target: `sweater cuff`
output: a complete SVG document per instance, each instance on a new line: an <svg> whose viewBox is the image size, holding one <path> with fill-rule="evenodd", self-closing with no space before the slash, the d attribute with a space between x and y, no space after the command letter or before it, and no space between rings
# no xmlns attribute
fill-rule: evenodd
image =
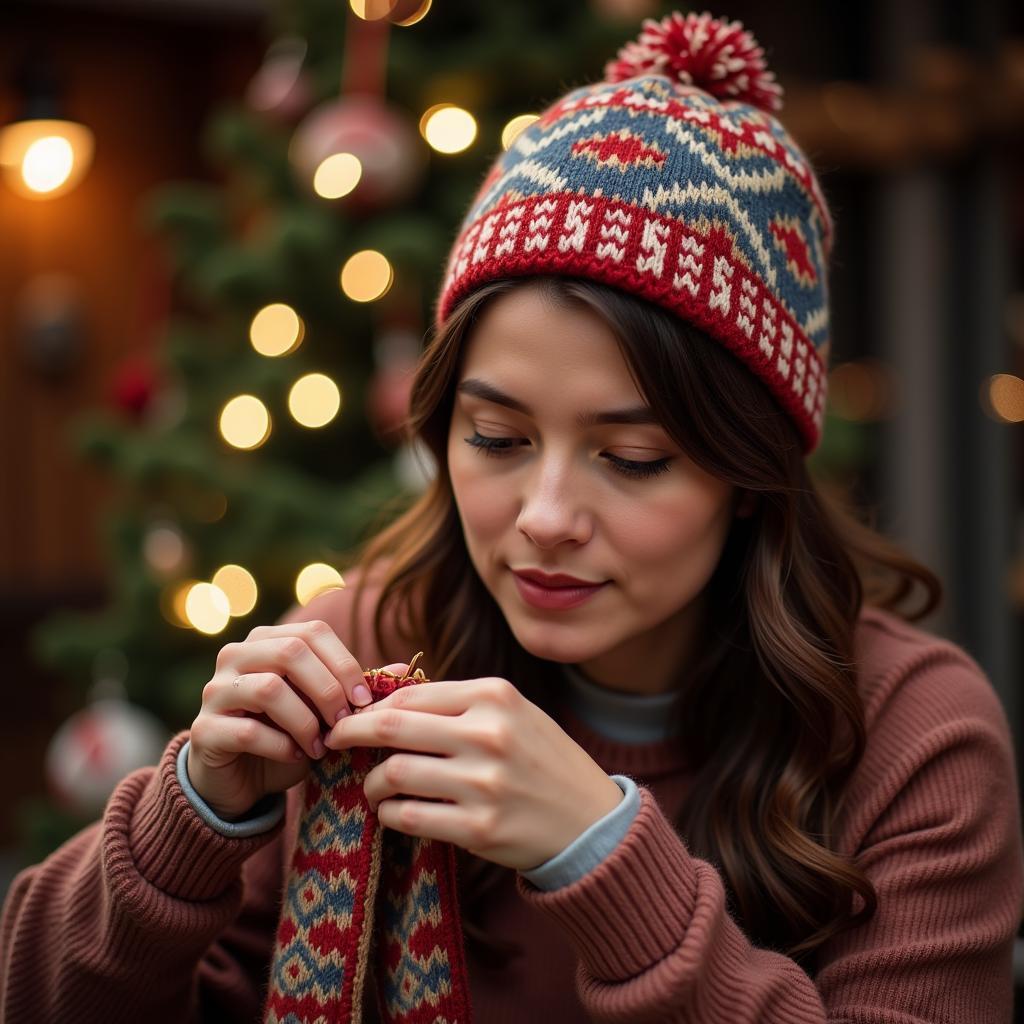
<svg viewBox="0 0 1024 1024"><path fill-rule="evenodd" d="M281 829L281 818L268 830L242 837L227 836L212 829L186 797L178 778L177 763L180 751L189 738L189 731L182 731L171 739L132 812L128 837L132 858L140 875L156 888L176 898L194 901L212 900L222 895L231 883L239 878L243 862L274 838Z"/></svg>
<svg viewBox="0 0 1024 1024"><path fill-rule="evenodd" d="M605 860L580 879L556 891L543 892L517 872L516 888L523 900L549 914L561 925L575 946L585 967L596 978L616 984L640 974L678 947L684 937L696 905L697 877L693 858L647 787L639 786L640 807L624 838Z"/></svg>
<svg viewBox="0 0 1024 1024"><path fill-rule="evenodd" d="M187 770L187 761L190 744L190 738L182 746L178 753L176 761L176 773L177 779L186 797L203 820L219 834L234 838L243 838L268 831L276 825L284 815L286 807L285 793L268 794L251 809L248 816L236 822L229 822L219 817L192 786Z"/></svg>
<svg viewBox="0 0 1024 1024"><path fill-rule="evenodd" d="M639 792L636 783L627 776L615 774L610 776L624 793L623 799L614 809L590 826L561 852L538 867L520 872L533 885L545 891L553 891L573 883L601 863L615 848L626 834L640 806Z"/></svg>

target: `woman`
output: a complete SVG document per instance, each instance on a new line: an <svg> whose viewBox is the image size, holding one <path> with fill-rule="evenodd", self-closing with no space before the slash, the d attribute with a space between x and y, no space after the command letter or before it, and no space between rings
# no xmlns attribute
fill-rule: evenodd
<svg viewBox="0 0 1024 1024"><path fill-rule="evenodd" d="M1009 1021L1012 1001L1011 954L1024 888L1013 744L1001 704L978 665L960 648L911 625L939 603L939 581L820 493L804 462L821 437L828 322L824 274L832 224L812 170L768 109L779 97L752 39L736 25L677 15L654 23L607 70L607 80L560 99L501 159L482 185L451 253L433 336L415 375L409 429L433 454L438 472L417 504L366 545L348 583L222 649L194 725L171 741L160 764L124 779L99 822L16 880L4 912L3 1005L11 1020L116 1019L259 1020L280 905L284 861L295 840L299 784L326 748L401 747L366 776L364 793L385 827L458 847L474 1013L478 1020L878 1021ZM408 687L368 707L360 664L403 669L420 648L436 685ZM896 614L917 583L926 591L919 608Z"/></svg>

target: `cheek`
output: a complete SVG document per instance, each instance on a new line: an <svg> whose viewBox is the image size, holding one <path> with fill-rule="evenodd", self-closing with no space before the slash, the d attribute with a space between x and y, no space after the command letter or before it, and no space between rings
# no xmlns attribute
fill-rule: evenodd
<svg viewBox="0 0 1024 1024"><path fill-rule="evenodd" d="M659 501L644 508L633 507L630 515L618 517L613 528L623 566L637 596L650 600L697 591L707 582L716 566L729 531L728 497L688 491L676 495L673 500Z"/></svg>
<svg viewBox="0 0 1024 1024"><path fill-rule="evenodd" d="M503 487L498 474L488 472L480 464L487 458L472 451L460 440L450 440L448 451L449 473L454 496L467 538L473 537L482 538L496 535L507 527L511 498L507 488Z"/></svg>

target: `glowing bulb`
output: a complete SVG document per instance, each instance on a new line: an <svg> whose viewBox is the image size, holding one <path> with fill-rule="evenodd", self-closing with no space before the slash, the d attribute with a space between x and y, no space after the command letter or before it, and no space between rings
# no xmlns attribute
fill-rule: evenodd
<svg viewBox="0 0 1024 1024"><path fill-rule="evenodd" d="M210 583L200 582L190 587L185 598L185 617L189 624L198 631L208 635L214 635L222 631L230 619L230 605L227 595L218 587Z"/></svg>
<svg viewBox="0 0 1024 1024"><path fill-rule="evenodd" d="M250 450L263 444L271 432L271 425L269 412L263 402L255 396L246 394L231 399L224 407L220 416L219 427L224 440L233 447Z"/></svg>
<svg viewBox="0 0 1024 1024"><path fill-rule="evenodd" d="M986 382L988 404L996 419L1006 423L1024 422L1024 380L1012 374L993 374Z"/></svg>
<svg viewBox="0 0 1024 1024"><path fill-rule="evenodd" d="M429 108L423 115L420 122L420 133L432 148L439 152L452 154L463 151L471 145L477 134L476 121L469 112L453 104L443 103Z"/></svg>
<svg viewBox="0 0 1024 1024"><path fill-rule="evenodd" d="M303 606L307 605L312 599L325 590L340 588L344 588L346 585L340 573L333 567L324 563L313 563L304 567L299 573L296 580L295 591L298 602Z"/></svg>
<svg viewBox="0 0 1024 1024"><path fill-rule="evenodd" d="M501 144L506 151L513 145L516 138L525 128L539 119L539 115L535 114L524 114L512 118L504 127L501 134Z"/></svg>
<svg viewBox="0 0 1024 1024"><path fill-rule="evenodd" d="M231 616L238 617L248 614L256 604L258 590L254 577L242 566L235 564L227 564L216 571L211 580L214 586L220 589L227 597Z"/></svg>
<svg viewBox="0 0 1024 1024"><path fill-rule="evenodd" d="M50 199L68 192L83 178L91 163L94 146L93 133L85 126L74 122L52 119L16 121L0 129L0 163L9 186L20 195L34 199Z"/></svg>
<svg viewBox="0 0 1024 1024"><path fill-rule="evenodd" d="M327 199L336 199L351 193L360 181L362 174L362 164L355 155L345 152L332 154L322 161L315 171L313 179L313 189L321 197Z"/></svg>
<svg viewBox="0 0 1024 1024"><path fill-rule="evenodd" d="M379 299L389 290L393 282L393 270L390 263L383 254L375 250L362 250L349 258L343 266L340 276L340 285L345 295L354 301L367 302Z"/></svg>
<svg viewBox="0 0 1024 1024"><path fill-rule="evenodd" d="M250 325L250 341L255 351L267 357L275 357L287 354L293 351L300 345L304 335L304 326L301 319L293 308L283 303L273 303L262 308L255 314Z"/></svg>
<svg viewBox="0 0 1024 1024"><path fill-rule="evenodd" d="M392 24L401 27L408 27L413 25L425 18L432 5L432 0L423 0L420 7L411 15L402 20L393 21Z"/></svg>
<svg viewBox="0 0 1024 1024"><path fill-rule="evenodd" d="M329 377L320 373L310 373L299 379L291 388L288 398L288 407L293 417L300 425L311 428L322 427L335 418L341 406L341 395L337 384Z"/></svg>

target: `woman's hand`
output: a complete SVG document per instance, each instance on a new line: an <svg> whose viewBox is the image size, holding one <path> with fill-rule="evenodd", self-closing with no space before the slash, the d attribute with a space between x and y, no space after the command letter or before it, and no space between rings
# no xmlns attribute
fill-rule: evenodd
<svg viewBox="0 0 1024 1024"><path fill-rule="evenodd" d="M410 835L451 842L484 859L520 870L534 869L558 854L585 830L616 807L624 797L620 788L558 724L503 678L489 677L469 680L421 683L407 686L339 721L323 741L332 750L360 746L398 748L370 771L364 782L364 793L382 825ZM394 799L396 794L420 799Z"/></svg>
<svg viewBox="0 0 1024 1024"><path fill-rule="evenodd" d="M225 644L218 653L215 674L203 689L201 710L191 726L187 771L194 789L220 818L234 821L246 814L265 794L284 791L301 780L308 771L310 758L320 758L324 752L322 736L339 718L350 714L351 706L370 702L370 695L361 696L356 689L366 683L360 665L327 623L318 620L255 627L243 642ZM406 664L387 665L387 669L405 671Z"/></svg>

